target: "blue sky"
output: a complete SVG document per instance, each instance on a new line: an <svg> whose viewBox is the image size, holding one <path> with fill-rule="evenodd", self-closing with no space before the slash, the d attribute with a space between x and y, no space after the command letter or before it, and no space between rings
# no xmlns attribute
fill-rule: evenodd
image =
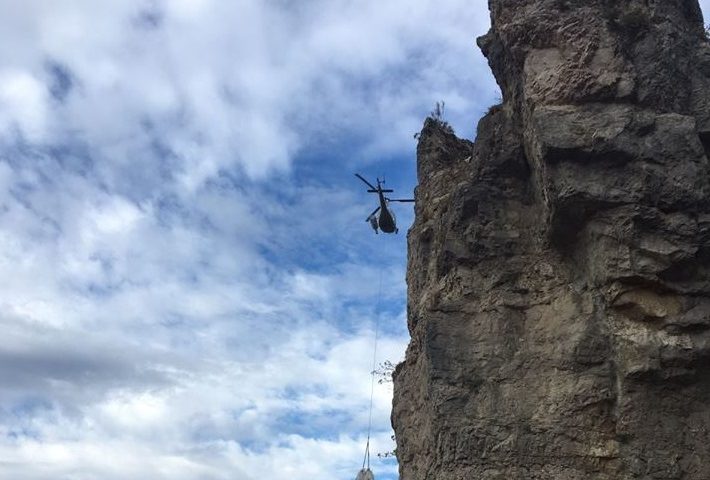
<svg viewBox="0 0 710 480"><path fill-rule="evenodd" d="M398 206L401 234L374 236L364 220L375 204L352 174L383 175L400 196L410 196L415 183L415 134L437 100L446 101L446 117L462 137L473 137L477 120L497 96L497 88L474 42L489 27L485 0L298 1L280 0L58 0L0 0L0 318L4 341L0 343L0 478L38 479L323 479L353 479L362 459L370 389L369 375L380 274L383 281L379 360L401 361L406 344L405 293L406 230L412 219L411 205ZM375 388L374 452L391 450L389 421L391 385ZM377 479L396 479L395 463L373 461Z"/></svg>

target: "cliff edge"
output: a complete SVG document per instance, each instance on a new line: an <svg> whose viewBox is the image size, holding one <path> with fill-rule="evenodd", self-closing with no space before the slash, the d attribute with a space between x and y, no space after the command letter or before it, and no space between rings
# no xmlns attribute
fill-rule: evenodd
<svg viewBox="0 0 710 480"><path fill-rule="evenodd" d="M478 41L503 92L503 104L495 107L480 121L475 144L457 138L432 119L426 121L419 140L416 220L409 233L408 320L411 339L405 360L396 370L393 418L402 480L710 479L710 98L710 50L697 0L489 0L493 28Z"/></svg>

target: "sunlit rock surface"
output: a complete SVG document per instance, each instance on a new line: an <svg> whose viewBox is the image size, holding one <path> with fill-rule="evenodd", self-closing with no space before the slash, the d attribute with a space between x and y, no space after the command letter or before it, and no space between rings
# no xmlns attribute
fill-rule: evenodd
<svg viewBox="0 0 710 480"><path fill-rule="evenodd" d="M412 338L405 360L395 372L394 420L402 480L710 479L710 161L710 50L697 0L489 0L493 29L478 40L503 91L503 102L480 120L475 144L457 138L429 118L419 140L416 220L409 233L408 324Z"/></svg>

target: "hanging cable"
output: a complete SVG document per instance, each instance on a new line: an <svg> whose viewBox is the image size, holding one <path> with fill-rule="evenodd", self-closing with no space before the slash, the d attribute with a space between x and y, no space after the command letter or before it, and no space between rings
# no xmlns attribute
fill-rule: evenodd
<svg viewBox="0 0 710 480"><path fill-rule="evenodd" d="M378 290L377 297L375 315L375 326L374 339L373 356L371 374L371 389L369 409L368 427L367 432L367 439L365 451L365 455L363 461L363 469L367 468L369 471L370 463L370 444L372 425L373 406L374 396L377 351L379 336L379 330L380 314L383 279L383 274L381 266L379 272Z"/></svg>

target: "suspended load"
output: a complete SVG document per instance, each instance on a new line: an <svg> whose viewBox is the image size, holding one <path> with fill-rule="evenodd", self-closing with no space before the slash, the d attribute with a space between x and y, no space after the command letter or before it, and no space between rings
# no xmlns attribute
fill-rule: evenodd
<svg viewBox="0 0 710 480"><path fill-rule="evenodd" d="M355 480L374 480L375 477L369 468L363 468L358 474Z"/></svg>

